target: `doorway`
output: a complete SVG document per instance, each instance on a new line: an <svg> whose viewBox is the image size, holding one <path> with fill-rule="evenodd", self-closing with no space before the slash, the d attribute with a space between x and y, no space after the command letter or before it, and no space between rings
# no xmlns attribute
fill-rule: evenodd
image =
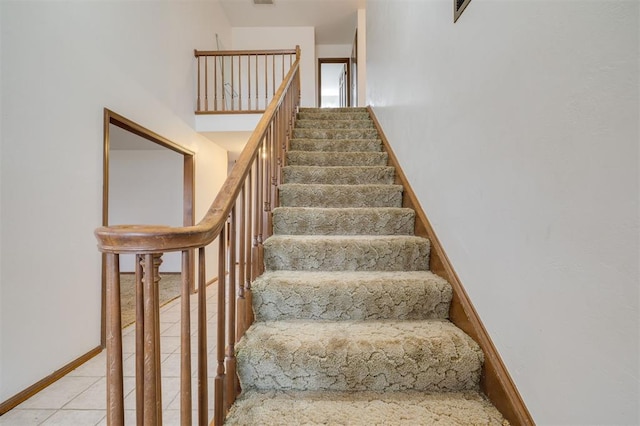
<svg viewBox="0 0 640 426"><path fill-rule="evenodd" d="M103 196L102 225L160 223L171 226L190 226L194 224L194 153L163 137L112 111L104 109L103 169ZM180 281L180 273L186 272L193 291L194 255L189 255L189 268L182 272L181 253L167 253L163 258L160 273L164 280L165 288L168 284L172 289L161 294L172 297L174 284ZM133 280L135 259L133 255L120 255L123 326L135 319L131 312L125 310L125 305L132 307L132 291L127 292L124 284ZM102 344L105 344L106 289L105 258L103 254L102 276Z"/></svg>
<svg viewBox="0 0 640 426"><path fill-rule="evenodd" d="M350 58L318 58L318 85L317 89L318 97L318 106L322 108L335 107L347 107L352 105L351 98L351 73Z"/></svg>

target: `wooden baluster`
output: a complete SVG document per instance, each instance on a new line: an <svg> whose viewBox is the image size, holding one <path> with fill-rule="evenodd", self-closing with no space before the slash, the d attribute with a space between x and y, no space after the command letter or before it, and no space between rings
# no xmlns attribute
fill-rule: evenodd
<svg viewBox="0 0 640 426"><path fill-rule="evenodd" d="M271 98L273 99L276 89L275 79L276 69L275 70L276 55L272 55L272 94Z"/></svg>
<svg viewBox="0 0 640 426"><path fill-rule="evenodd" d="M264 94L265 98L265 102L264 109L266 110L268 106L269 102L268 101L268 56L266 53L264 56L265 61L264 68L264 84L265 92Z"/></svg>
<svg viewBox="0 0 640 426"><path fill-rule="evenodd" d="M274 117L274 122L275 134L273 146L273 159L274 169L272 175L272 190L273 210L279 206L279 197L278 190L279 178L281 167L281 157L280 153L281 135L281 121L282 111L286 108L286 104L283 102Z"/></svg>
<svg viewBox="0 0 640 426"><path fill-rule="evenodd" d="M134 264L136 294L135 298L136 308L136 356L136 411L137 425L142 426L144 423L144 298L143 275L143 259L141 255L135 255L135 266Z"/></svg>
<svg viewBox="0 0 640 426"><path fill-rule="evenodd" d="M214 111L218 111L218 89L217 68L217 56L213 56L214 66L214 79L213 83L214 87Z"/></svg>
<svg viewBox="0 0 640 426"><path fill-rule="evenodd" d="M260 154L258 160L258 184L256 189L258 200L256 207L258 217L257 221L258 231L258 254L256 262L256 270L257 272L256 277L262 274L263 270L263 244L264 214L263 208L264 196L264 157L265 153L264 148L265 141L263 137L260 145L261 147L259 151Z"/></svg>
<svg viewBox="0 0 640 426"><path fill-rule="evenodd" d="M205 72L204 70L205 78L204 80L205 84L205 111L208 111L208 62L209 62L208 57L205 57L204 63L205 65Z"/></svg>
<svg viewBox="0 0 640 426"><path fill-rule="evenodd" d="M242 85L241 81L242 75L242 60L243 56L239 56L238 59L238 83L239 87L238 89L239 93L238 94L239 110L242 110Z"/></svg>
<svg viewBox="0 0 640 426"><path fill-rule="evenodd" d="M265 220L264 235L265 241L272 233L271 208L271 150L273 135L273 125L271 124L267 129L264 147L263 145L264 153L265 170L264 177L264 185L263 189L264 193L264 201L263 208Z"/></svg>
<svg viewBox="0 0 640 426"><path fill-rule="evenodd" d="M218 237L219 241L218 264L218 287L217 302L218 306L216 346L217 358L217 370L215 379L214 398L214 424L218 426L223 424L225 416L224 394L225 374L224 358L225 332L225 322L226 318L225 314L226 308L225 285L225 232L224 227ZM206 426L206 421L203 422L201 417L200 426Z"/></svg>
<svg viewBox="0 0 640 426"><path fill-rule="evenodd" d="M259 81L258 83L259 68L258 63L259 65L258 56L256 53L255 58L255 66L256 70L255 79L256 92L255 97L255 109L257 110L261 109L259 107Z"/></svg>
<svg viewBox="0 0 640 426"><path fill-rule="evenodd" d="M153 308L154 316L153 329L155 336L155 352L156 374L156 395L157 425L162 426L162 404L161 399L162 395L161 388L161 371L160 328L159 283L161 278L159 274L159 268L162 263L162 253L157 253L153 255L153 287Z"/></svg>
<svg viewBox="0 0 640 426"><path fill-rule="evenodd" d="M161 420L158 416L158 402L160 395L158 396L160 372L158 368L156 351L157 347L156 338L157 336L154 324L156 317L154 310L156 305L154 302L154 254L144 254L143 273L144 327L144 395L143 424L146 426L154 426L160 424Z"/></svg>
<svg viewBox="0 0 640 426"><path fill-rule="evenodd" d="M208 426L208 398L207 343L207 323L206 304L207 300L206 289L206 260L204 247L200 247L198 251L199 256L198 263L198 422L199 426Z"/></svg>
<svg viewBox="0 0 640 426"><path fill-rule="evenodd" d="M181 426L192 426L192 401L191 378L191 344L190 313L190 295L191 291L190 274L190 251L185 249L182 253L181 294L181 375L180 393Z"/></svg>
<svg viewBox="0 0 640 426"><path fill-rule="evenodd" d="M248 110L251 111L252 110L252 106L251 79L251 55L247 55L247 91L248 101L247 99L248 106Z"/></svg>
<svg viewBox="0 0 640 426"><path fill-rule="evenodd" d="M107 386L107 424L111 426L124 426L123 362L122 357L122 338L120 292L120 278L119 255L112 253L106 253L106 297L107 301L106 316Z"/></svg>
<svg viewBox="0 0 640 426"><path fill-rule="evenodd" d="M246 308L247 310L245 295L245 273L246 245L246 234L247 230L246 223L246 198L245 194L247 184L245 180L240 193L239 198L241 205L239 213L239 222L238 253L239 257L238 262L238 286L237 309L237 328L236 339L238 342L246 330Z"/></svg>
<svg viewBox="0 0 640 426"><path fill-rule="evenodd" d="M262 208L261 205L261 196L260 198L261 190L261 151L259 148L257 157L255 161L256 163L256 172L254 178L254 197L253 195L254 203L254 235L253 242L252 261L253 265L252 274L252 282L261 274L259 265L261 261L260 253L261 237L261 227L260 229L261 219L260 217Z"/></svg>
<svg viewBox="0 0 640 426"><path fill-rule="evenodd" d="M247 187L246 198L247 207L246 208L246 220L247 224L246 229L246 261L245 284L245 291L246 307L247 305L245 324L247 328L251 325L253 312L252 305L252 294L251 285L253 278L253 259L252 255L253 251L252 240L254 226L253 217L253 193L252 189L253 183L253 178L252 180L254 166L252 165L249 170L246 187Z"/></svg>
<svg viewBox="0 0 640 426"><path fill-rule="evenodd" d="M226 335L227 339L226 346L227 351L225 359L226 382L225 401L225 411L227 411L235 401L236 395L236 360L235 355L236 321L236 288L237 284L236 279L236 204L233 205L229 220L228 272L228 298L229 302L228 307L229 311L228 314Z"/></svg>
<svg viewBox="0 0 640 426"><path fill-rule="evenodd" d="M200 67L201 69L200 62L200 56L197 56L197 52L196 50L197 64L197 111L201 111L201 84Z"/></svg>
<svg viewBox="0 0 640 426"><path fill-rule="evenodd" d="M235 95L234 84L234 58L233 54L230 58L231 66L231 88L230 92L231 100L231 110L233 111L235 108L235 102L234 97L235 99L234 93Z"/></svg>
<svg viewBox="0 0 640 426"><path fill-rule="evenodd" d="M221 80L222 100L222 110L224 111L227 109L226 104L226 94L225 71L224 66L225 62L225 58L224 56L220 56L221 60L221 64L220 66L221 70L221 74L222 82Z"/></svg>
<svg viewBox="0 0 640 426"><path fill-rule="evenodd" d="M285 73L285 54L281 55L281 81L284 81Z"/></svg>

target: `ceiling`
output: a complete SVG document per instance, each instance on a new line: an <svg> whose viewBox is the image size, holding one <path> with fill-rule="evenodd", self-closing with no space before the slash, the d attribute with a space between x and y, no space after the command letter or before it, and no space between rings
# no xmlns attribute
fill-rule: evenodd
<svg viewBox="0 0 640 426"><path fill-rule="evenodd" d="M232 27L266 27L311 26L315 27L316 44L352 44L357 23L357 9L365 7L365 0L274 0L272 5L257 5L251 0L219 0L229 20Z"/></svg>

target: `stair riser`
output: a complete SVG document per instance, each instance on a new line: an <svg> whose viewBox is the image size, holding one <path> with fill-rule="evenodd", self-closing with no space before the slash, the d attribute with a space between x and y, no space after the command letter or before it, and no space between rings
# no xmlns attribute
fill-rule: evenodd
<svg viewBox="0 0 640 426"><path fill-rule="evenodd" d="M387 208L371 209L299 208L280 207L273 211L273 218L274 234L303 235L412 235L414 230L415 214L412 209L391 209Z"/></svg>
<svg viewBox="0 0 640 426"><path fill-rule="evenodd" d="M290 148L294 151L306 151L329 152L381 152L381 141L376 139L335 140L331 139L324 140L322 139L292 139L290 142Z"/></svg>
<svg viewBox="0 0 640 426"><path fill-rule="evenodd" d="M337 167L331 168L307 166L287 166L282 169L283 173L283 182L294 184L323 184L346 185L385 184L394 184L395 169L391 167Z"/></svg>
<svg viewBox="0 0 640 426"><path fill-rule="evenodd" d="M371 129L374 127L372 120L323 120L313 119L309 120L305 119L296 120L295 127L301 129Z"/></svg>
<svg viewBox="0 0 640 426"><path fill-rule="evenodd" d="M310 139L377 139L379 135L375 129L305 129L297 128L293 130L293 138Z"/></svg>
<svg viewBox="0 0 640 426"><path fill-rule="evenodd" d="M298 119L307 120L370 120L370 115L366 112L339 112L335 113L319 112L300 112L297 117Z"/></svg>
<svg viewBox="0 0 640 426"><path fill-rule="evenodd" d="M284 184L279 188L280 205L284 207L331 207L335 208L390 207L401 207L402 201L402 187L395 185L317 185Z"/></svg>
<svg viewBox="0 0 640 426"><path fill-rule="evenodd" d="M442 280L407 280L399 282L372 279L368 281L327 283L322 281L300 282L285 280L267 276L254 282L252 287L253 305L256 321L309 320L335 321L348 320L406 320L443 319L447 318L452 293L450 285Z"/></svg>
<svg viewBox="0 0 640 426"><path fill-rule="evenodd" d="M367 108L363 107L346 107L326 108L304 107L299 108L300 113L315 113L313 114L322 113L368 113Z"/></svg>
<svg viewBox="0 0 640 426"><path fill-rule="evenodd" d="M320 271L413 271L428 270L430 245L428 240L411 237L376 237L364 240L346 237L342 239L328 237L315 239L299 240L271 237L264 244L264 263L267 270L297 270Z"/></svg>
<svg viewBox="0 0 640 426"><path fill-rule="evenodd" d="M293 166L386 166L388 162L388 154L385 152L317 152L295 151L289 151L287 154L287 164Z"/></svg>
<svg viewBox="0 0 640 426"><path fill-rule="evenodd" d="M336 329L333 336L327 337L312 324L308 327L297 327L293 330L284 328L283 321L258 324L276 325L270 332L270 336L264 335L258 329L247 339L238 343L237 358L242 389L267 389L329 391L397 391L408 390L446 392L478 389L483 356L476 344L459 330L432 336L408 331L405 327L393 328L389 326L379 332L370 331L365 335L356 335L347 328L354 322L343 322L344 327Z"/></svg>

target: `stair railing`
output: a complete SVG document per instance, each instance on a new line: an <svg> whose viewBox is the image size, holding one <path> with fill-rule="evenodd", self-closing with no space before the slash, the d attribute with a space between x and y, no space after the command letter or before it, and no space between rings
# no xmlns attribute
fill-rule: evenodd
<svg viewBox="0 0 640 426"><path fill-rule="evenodd" d="M194 51L197 62L197 78L198 84L197 91L196 114L262 113L266 109L287 72L299 55L299 46L294 50L272 50L238 51L229 50L217 51Z"/></svg>
<svg viewBox="0 0 640 426"><path fill-rule="evenodd" d="M236 373L235 344L252 322L251 298L251 283L263 270L263 240L272 234L271 208L278 205L277 187L281 179L281 172L300 100L299 49L296 58L220 191L203 219L196 226L180 227L133 225L102 227L94 231L106 260L107 425L124 426L123 360L121 319L119 255L136 254L136 328L135 332L136 380L136 413L138 425L155 426L162 424L159 311L157 282L162 253L182 251L180 408L182 425L192 425L190 282L188 270L193 251L198 251L197 288L197 424L204 426L208 424L207 306L205 264L205 252L216 239L219 247L218 258L216 339L216 374L214 384L214 425L222 425L226 413L240 391Z"/></svg>

